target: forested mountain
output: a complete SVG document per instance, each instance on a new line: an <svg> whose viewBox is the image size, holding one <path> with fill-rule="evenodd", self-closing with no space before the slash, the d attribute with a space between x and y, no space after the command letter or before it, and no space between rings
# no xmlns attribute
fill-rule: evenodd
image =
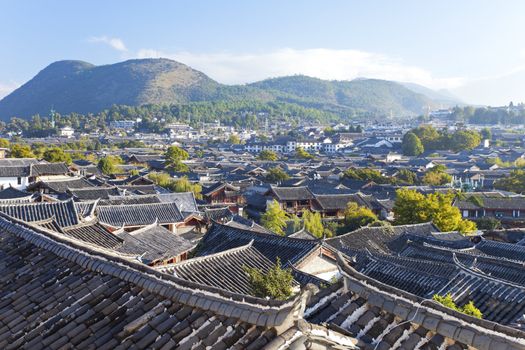
<svg viewBox="0 0 525 350"><path fill-rule="evenodd" d="M247 85L222 85L204 74L181 63L166 59L139 59L108 65L97 66L81 61L61 61L53 63L40 72L35 77L0 101L0 119L7 120L14 116L26 118L36 114L47 115L52 108L61 113L96 113L115 105L139 106L148 104L161 105L171 105L205 101L210 102L224 101L229 103L239 101L246 103L285 103L336 114L343 117L366 114L381 115L419 115L428 107L435 107L439 104L427 96L416 92L396 82L372 79L362 79L350 81L330 81L302 76L293 76L270 79Z"/></svg>
<svg viewBox="0 0 525 350"><path fill-rule="evenodd" d="M447 90L433 90L424 86L418 84L402 82L400 84L413 91L417 93L422 94L433 100L434 102L447 107L457 105L466 105L463 101L453 94Z"/></svg>

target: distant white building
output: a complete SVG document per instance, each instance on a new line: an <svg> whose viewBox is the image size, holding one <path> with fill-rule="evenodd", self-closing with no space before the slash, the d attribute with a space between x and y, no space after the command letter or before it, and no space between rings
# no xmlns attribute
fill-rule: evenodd
<svg viewBox="0 0 525 350"><path fill-rule="evenodd" d="M72 127L68 126L66 126L60 129L60 136L63 137L67 137L69 138L74 136L75 131Z"/></svg>

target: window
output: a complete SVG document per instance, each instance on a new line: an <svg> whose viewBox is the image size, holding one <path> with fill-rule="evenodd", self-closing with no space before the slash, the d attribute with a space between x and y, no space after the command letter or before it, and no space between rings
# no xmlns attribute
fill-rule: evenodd
<svg viewBox="0 0 525 350"><path fill-rule="evenodd" d="M17 179L17 184L20 185L22 184L22 179L23 178L19 177Z"/></svg>

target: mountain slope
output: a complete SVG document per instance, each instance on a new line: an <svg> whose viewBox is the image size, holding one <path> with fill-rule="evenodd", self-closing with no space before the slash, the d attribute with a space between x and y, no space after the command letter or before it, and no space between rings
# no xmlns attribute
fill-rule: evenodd
<svg viewBox="0 0 525 350"><path fill-rule="evenodd" d="M447 106L464 105L464 102L460 100L460 99L450 92L446 90L433 90L421 85L413 83L402 82L400 84L413 91L417 93L422 94L430 98L435 102Z"/></svg>
<svg viewBox="0 0 525 350"><path fill-rule="evenodd" d="M428 106L433 107L437 104L426 96L411 90L396 82L374 79L358 79L350 81L330 81L300 75L296 76L268 79L250 85L262 89L279 92L278 97L289 102L316 105L331 109L351 108L360 112L369 112L381 114L393 114L398 115L423 113Z"/></svg>
<svg viewBox="0 0 525 350"><path fill-rule="evenodd" d="M247 85L223 85L213 80L204 74L181 63L166 59L143 59L127 61L109 65L96 66L82 61L61 61L53 63L38 73L35 77L0 101L0 119L7 120L14 116L27 118L35 114L47 115L52 107L61 114L74 112L83 113L95 113L115 105L172 104L202 101L234 101L238 100L263 102L280 101L337 113L342 116L350 116L363 113L371 113L379 115L416 115L422 113L427 107L436 107L437 103L423 94L415 92L399 83L373 79L362 79L350 81L330 81L302 76L293 76L271 79Z"/></svg>
<svg viewBox="0 0 525 350"><path fill-rule="evenodd" d="M183 102L206 99L215 94L218 88L219 84L200 72L180 63L164 59L146 59L142 60L132 60L110 65L96 66L80 61L61 61L53 63L40 72L31 80L0 101L0 116L4 117L17 116L26 117L36 113L47 114L52 107L61 113L77 112L82 113L97 112L114 104L139 105L148 103Z"/></svg>

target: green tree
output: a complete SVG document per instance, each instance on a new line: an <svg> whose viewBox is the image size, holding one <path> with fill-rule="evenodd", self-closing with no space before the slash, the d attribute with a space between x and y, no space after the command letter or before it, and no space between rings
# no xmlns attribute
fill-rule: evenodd
<svg viewBox="0 0 525 350"><path fill-rule="evenodd" d="M488 139L488 140L492 139L492 133L490 129L488 128L483 128L480 133L483 140L484 139Z"/></svg>
<svg viewBox="0 0 525 350"><path fill-rule="evenodd" d="M366 181L373 181L379 184L393 183L393 179L383 176L380 171L374 169L368 168L352 168L354 167L346 169L343 175L345 178Z"/></svg>
<svg viewBox="0 0 525 350"><path fill-rule="evenodd" d="M200 199L202 198L202 187L201 185L197 183L194 184L189 181L189 179L185 176L178 179L174 180L169 186L170 189L175 192L191 192L194 194L195 198Z"/></svg>
<svg viewBox="0 0 525 350"><path fill-rule="evenodd" d="M11 157L16 158L34 158L35 156L33 152L32 151L30 146L26 144L13 144L11 147Z"/></svg>
<svg viewBox="0 0 525 350"><path fill-rule="evenodd" d="M248 275L252 291L255 296L262 298L270 298L278 300L285 300L292 296L293 290L293 276L290 269L282 269L280 258L278 257L275 265L266 272L264 272L257 268L250 268L245 266L244 270Z"/></svg>
<svg viewBox="0 0 525 350"><path fill-rule="evenodd" d="M482 230L494 230L501 229L502 226L501 221L495 218L489 217L485 217L477 220L476 219L476 224L479 229Z"/></svg>
<svg viewBox="0 0 525 350"><path fill-rule="evenodd" d="M525 190L525 170L517 169L510 172L510 175L495 182L493 186L497 189L514 192L519 193L523 193Z"/></svg>
<svg viewBox="0 0 525 350"><path fill-rule="evenodd" d="M179 172L188 172L189 170L188 166L181 161L189 159L189 154L183 149L177 146L170 146L165 153L165 160L166 166L174 171Z"/></svg>
<svg viewBox="0 0 525 350"><path fill-rule="evenodd" d="M352 231L356 229L370 224L378 220L377 216L368 208L361 206L354 202L348 202L347 206L344 213L344 218L345 228L350 231Z"/></svg>
<svg viewBox="0 0 525 350"><path fill-rule="evenodd" d="M284 230L283 230L286 226L286 221L288 218L288 216L284 210L280 207L279 203L274 199L269 205L268 203L266 212L262 214L261 219L261 224L266 228L280 235L284 235Z"/></svg>
<svg viewBox="0 0 525 350"><path fill-rule="evenodd" d="M425 195L413 190L403 188L396 190L396 198L393 209L396 224L400 225L422 223L432 221L440 230L445 232L452 231L458 231L462 233L468 233L476 230L476 226L474 222L468 220L462 219L461 214L458 208L452 205L454 197L454 193L432 193Z"/></svg>
<svg viewBox="0 0 525 350"><path fill-rule="evenodd" d="M452 136L452 143L451 145L453 150L457 151L466 150L471 150L475 148L480 144L481 140L481 135L477 131L471 130L457 130Z"/></svg>
<svg viewBox="0 0 525 350"><path fill-rule="evenodd" d="M309 153L301 147L297 147L296 149L295 156L300 159L312 159L315 157Z"/></svg>
<svg viewBox="0 0 525 350"><path fill-rule="evenodd" d="M412 132L407 132L409 133L406 133L403 139L402 146L402 150L404 155L409 156L418 156L424 152L424 147L417 135Z"/></svg>
<svg viewBox="0 0 525 350"><path fill-rule="evenodd" d="M266 180L270 182L275 183L281 182L289 179L290 178L288 174L283 170L279 167L273 167L268 169L266 176Z"/></svg>
<svg viewBox="0 0 525 350"><path fill-rule="evenodd" d="M271 161L277 161L278 159L278 155L274 152L270 150L263 150L259 153L258 158L258 159L262 160Z"/></svg>
<svg viewBox="0 0 525 350"><path fill-rule="evenodd" d="M241 140L238 135L234 134L230 135L230 136L228 140L228 143L238 145L236 144L241 144Z"/></svg>
<svg viewBox="0 0 525 350"><path fill-rule="evenodd" d="M320 213L316 212L315 213L308 210L307 210L303 212L303 218L305 229L313 235L318 238L322 238L323 237L324 229Z"/></svg>
<svg viewBox="0 0 525 350"><path fill-rule="evenodd" d="M57 147L51 148L50 148L43 152L43 159L50 162L63 162L67 164L71 164L72 160L72 158L70 154L66 153L63 149Z"/></svg>
<svg viewBox="0 0 525 350"><path fill-rule="evenodd" d="M417 175L413 172L405 168L403 168L398 172L397 176L396 176L398 180L405 184L410 185L417 183L418 179L417 180Z"/></svg>
<svg viewBox="0 0 525 350"><path fill-rule="evenodd" d="M118 165L123 163L122 159L120 157L116 156L109 155L105 157L100 159L98 163L98 167L102 173L108 175L118 173L119 171Z"/></svg>
<svg viewBox="0 0 525 350"><path fill-rule="evenodd" d="M432 149L438 149L438 144L439 146L441 136L437 130L433 127L429 125L424 125L412 130L413 133L419 138L423 145L425 149L431 150Z"/></svg>
<svg viewBox="0 0 525 350"><path fill-rule="evenodd" d="M445 172L431 169L423 176L422 181L424 184L432 186L439 186L449 184L452 180L452 179L451 175L450 175Z"/></svg>
<svg viewBox="0 0 525 350"><path fill-rule="evenodd" d="M0 138L0 148L10 148L10 144L9 140L8 140L4 138Z"/></svg>
<svg viewBox="0 0 525 350"><path fill-rule="evenodd" d="M162 187L170 190L174 192L192 192L197 199L202 199L202 186L197 183L193 184L186 176L184 176L178 179L173 179L168 173L160 172L152 172L148 174L148 178L158 185Z"/></svg>

